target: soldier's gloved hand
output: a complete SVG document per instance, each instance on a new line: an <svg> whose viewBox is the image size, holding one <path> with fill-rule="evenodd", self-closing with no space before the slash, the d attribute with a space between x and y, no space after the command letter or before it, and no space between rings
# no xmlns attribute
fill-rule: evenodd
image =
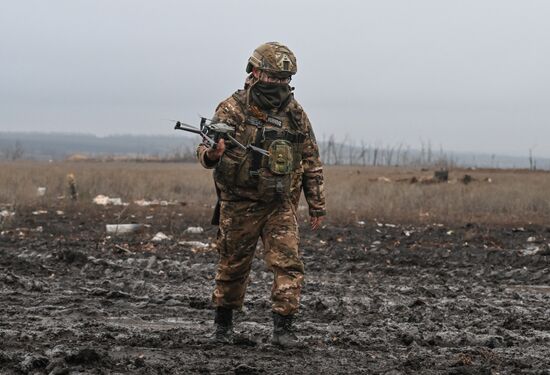
<svg viewBox="0 0 550 375"><path fill-rule="evenodd" d="M324 216L320 216L318 217L311 217L310 220L311 228L312 230L316 230L320 228L324 219Z"/></svg>
<svg viewBox="0 0 550 375"><path fill-rule="evenodd" d="M209 160L213 162L217 162L218 161L225 150L225 143L224 139L220 139L217 143L215 148L213 147L209 148L206 152L206 155Z"/></svg>

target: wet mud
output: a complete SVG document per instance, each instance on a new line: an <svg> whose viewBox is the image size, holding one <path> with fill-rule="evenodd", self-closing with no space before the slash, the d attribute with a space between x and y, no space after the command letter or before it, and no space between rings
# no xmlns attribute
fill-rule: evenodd
<svg viewBox="0 0 550 375"><path fill-rule="evenodd" d="M271 320L269 295L271 276L261 259L261 246L254 263L245 306L236 317L236 329L244 337L235 345L215 345L207 339L212 330L213 312L210 301L217 255L214 249L195 247L191 241L210 242L215 235L215 227L205 227L205 233L186 234L185 227L198 224L178 215L178 206L136 210L131 220L151 224L140 233L123 236L109 236L104 226L114 219L119 208L90 207L86 212L71 208L62 213L51 210L46 213L19 212L9 224L4 223L0 235L0 374L316 374L550 374L550 270L549 229L542 227L509 228L468 225L453 228L436 224L416 226L369 222L347 227L328 226L315 234L304 227L301 234L303 258L306 266L306 279L296 333L308 344L304 349L284 350L270 345ZM159 230L173 238L157 243L150 241Z"/></svg>

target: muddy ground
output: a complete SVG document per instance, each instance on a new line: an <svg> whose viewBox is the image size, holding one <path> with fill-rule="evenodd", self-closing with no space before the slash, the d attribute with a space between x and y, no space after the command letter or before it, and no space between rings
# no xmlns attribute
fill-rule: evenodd
<svg viewBox="0 0 550 375"><path fill-rule="evenodd" d="M51 208L46 212L19 211L13 218L5 219L0 237L0 374L319 374L354 373L377 374L550 374L550 272L549 229L541 227L510 228L469 226L453 227L438 225L408 226L369 222L347 227L328 226L318 233L302 229L302 249L307 273L297 331L310 347L298 350L282 350L270 344L271 322L269 294L271 277L261 260L261 247L254 265L244 310L237 317L237 329L245 336L237 346L210 345L206 337L212 330L213 311L210 302L217 253L211 250L177 243L183 241L208 242L215 234L215 228L205 226L204 234L184 234L185 227L196 224L177 214L186 210L177 206L136 209L125 221L146 222L152 225L136 236L107 236L104 224L116 221L120 208L91 207L84 211L74 208L59 212ZM174 238L161 243L150 242L158 230Z"/></svg>

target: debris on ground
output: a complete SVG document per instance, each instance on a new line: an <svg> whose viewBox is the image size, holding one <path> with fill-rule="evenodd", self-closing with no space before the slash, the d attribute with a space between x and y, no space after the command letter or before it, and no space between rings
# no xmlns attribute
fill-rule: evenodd
<svg viewBox="0 0 550 375"><path fill-rule="evenodd" d="M179 201L175 201L159 200L156 199L151 201L143 199L139 199L141 200L135 200L134 203L139 206L143 207L152 206L171 206L181 204Z"/></svg>
<svg viewBox="0 0 550 375"><path fill-rule="evenodd" d="M201 234L205 231L204 230L202 227L198 226L194 227L188 227L185 231L184 233L191 234Z"/></svg>
<svg viewBox="0 0 550 375"><path fill-rule="evenodd" d="M128 249L128 248L117 244L117 245L113 246L116 247L114 248L128 254L131 254L132 252L132 251Z"/></svg>
<svg viewBox="0 0 550 375"><path fill-rule="evenodd" d="M447 170L440 170L438 171L434 171L434 174L433 179L438 182L447 182L449 179L449 171Z"/></svg>
<svg viewBox="0 0 550 375"><path fill-rule="evenodd" d="M3 219L11 218L11 217L15 216L15 212L14 211L10 211L6 209L0 211L0 218Z"/></svg>
<svg viewBox="0 0 550 375"><path fill-rule="evenodd" d="M98 195L93 199L93 203L104 206L109 205L121 206L122 205L127 205L127 203L123 203L121 198L111 198L107 196L103 195Z"/></svg>
<svg viewBox="0 0 550 375"><path fill-rule="evenodd" d="M203 249L204 248L208 248L210 245L208 243L204 243L199 241L179 241L178 244L184 246L195 248Z"/></svg>
<svg viewBox="0 0 550 375"><path fill-rule="evenodd" d="M450 179L449 176L449 172L445 170L441 171L435 171L433 176L421 176L419 177L415 176L403 178L398 178L394 180L383 176L369 179L369 181L390 183L391 182L405 183L416 184L422 184L427 185L444 183L453 184L460 182L467 185L473 182L480 181L492 183L492 178L484 178L481 180L475 178L469 174L465 174L463 177Z"/></svg>
<svg viewBox="0 0 550 375"><path fill-rule="evenodd" d="M465 174L460 180L462 183L466 185L476 180L470 175L469 174Z"/></svg>
<svg viewBox="0 0 550 375"><path fill-rule="evenodd" d="M155 235L151 240L151 241L156 242L161 242L166 241L171 239L171 237L161 232L159 232L155 234Z"/></svg>
<svg viewBox="0 0 550 375"><path fill-rule="evenodd" d="M37 190L37 196L42 197L43 195L44 197L47 191L47 188L45 187L38 187Z"/></svg>
<svg viewBox="0 0 550 375"><path fill-rule="evenodd" d="M144 229L144 224L107 224L106 227L106 231L107 233L116 234L125 234L138 232Z"/></svg>

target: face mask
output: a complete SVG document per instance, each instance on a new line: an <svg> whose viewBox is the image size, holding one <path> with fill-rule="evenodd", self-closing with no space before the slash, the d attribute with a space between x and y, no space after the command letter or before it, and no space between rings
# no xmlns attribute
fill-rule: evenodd
<svg viewBox="0 0 550 375"><path fill-rule="evenodd" d="M268 83L259 81L252 86L251 91L251 98L260 108L267 110L276 109L287 103L291 96L291 88L288 84L274 83Z"/></svg>

